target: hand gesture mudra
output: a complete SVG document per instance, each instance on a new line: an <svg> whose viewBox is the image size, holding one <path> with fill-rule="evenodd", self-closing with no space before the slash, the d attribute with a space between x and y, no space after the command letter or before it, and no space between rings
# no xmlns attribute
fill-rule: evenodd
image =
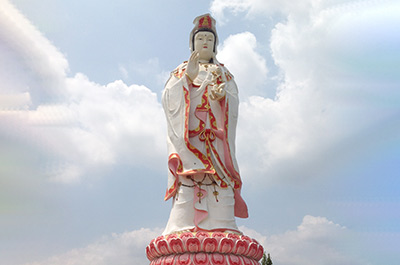
<svg viewBox="0 0 400 265"><path fill-rule="evenodd" d="M212 87L210 91L210 98L213 100L220 100L224 98L226 94L225 89L225 83L224 83L217 85L217 84Z"/></svg>
<svg viewBox="0 0 400 265"><path fill-rule="evenodd" d="M199 72L199 52L194 50L189 58L186 70L186 74L192 83L194 81L197 76Z"/></svg>

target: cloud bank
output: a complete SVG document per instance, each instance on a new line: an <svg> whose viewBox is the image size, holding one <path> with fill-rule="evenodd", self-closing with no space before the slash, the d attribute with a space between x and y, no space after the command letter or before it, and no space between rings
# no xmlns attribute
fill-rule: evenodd
<svg viewBox="0 0 400 265"><path fill-rule="evenodd" d="M286 20L277 24L272 31L270 43L273 61L280 69L280 83L274 99L254 95L263 88L268 72L265 59L256 51L257 37L249 31L228 37L221 46L219 57L234 74L241 90L240 118L238 132L238 155L242 171L251 180L257 178L263 182L267 171L270 180L288 177L302 177L316 173L307 170L312 163L321 167L332 162L332 156L339 157L338 153L363 153L362 149L354 150L343 145L341 150L337 150L346 140L384 120L390 125L395 122L393 118L400 110L395 103L400 97L400 92L394 89L400 80L392 69L398 65L398 58L394 55L398 38L393 38L399 18L395 14L398 7L393 1L356 3L341 1L304 1L301 6L291 5L287 2L237 1L230 2L215 0L210 8L218 17L227 12L245 12L250 15L267 15L277 11L287 16ZM164 115L156 94L144 86L128 85L121 81L116 81L106 85L94 84L82 73L67 78L68 60L14 8L7 1L3 1L0 25L2 57L1 69L7 69L0 77L0 81L6 85L2 87L0 99L1 107L0 117L2 141L9 137L20 143L28 144L49 160L44 166L46 175L54 180L64 182L79 182L83 177L103 167L107 167L120 163L136 165L164 164L164 148ZM374 139L365 137L365 146ZM367 21L378 21L374 27Z"/></svg>
<svg viewBox="0 0 400 265"><path fill-rule="evenodd" d="M348 245L351 232L343 226L336 224L324 217L317 217L308 215L303 218L302 223L298 226L296 230L290 230L282 234L272 235L268 236L260 234L246 227L240 227L245 234L254 238L260 242L264 247L267 253L271 253L274 264L291 265L307 265L311 264L328 265L334 265L338 264L351 265L366 264L348 254L343 246ZM84 265L89 264L93 265L128 264L144 265L149 263L145 255L145 248L150 241L161 233L161 229L143 229L142 229L106 237L81 249L75 249L63 254L51 257L44 261L24 264L27 265Z"/></svg>
<svg viewBox="0 0 400 265"><path fill-rule="evenodd" d="M266 60L261 55L256 52L257 42L255 35L249 32L245 32L234 35L231 35L225 40L219 49L218 58L223 63L229 67L229 71L233 73L238 86L241 89L239 93L241 99L246 99L250 96L259 94L264 88L267 77L268 70L266 64Z"/></svg>
<svg viewBox="0 0 400 265"><path fill-rule="evenodd" d="M112 264L127 265L131 264L144 265L149 263L145 253L145 249L152 239L160 235L162 231L161 229L154 229L142 228L142 229L109 236L103 238L81 249L74 249L66 253L56 256L51 257L44 261L24 264L27 265L89 265L110 265Z"/></svg>
<svg viewBox="0 0 400 265"><path fill-rule="evenodd" d="M262 235L248 228L242 227L243 232L257 239L264 247L267 253L271 253L273 262L277 264L288 265L305 265L310 264L333 265L339 264L348 265L366 264L357 258L352 256L346 249L355 238L351 239L352 232L345 227L328 220L328 218L306 215L296 230L289 230L282 234L268 236Z"/></svg>
<svg viewBox="0 0 400 265"><path fill-rule="evenodd" d="M81 181L85 176L92 175L100 169L119 163L151 168L151 161L162 164L164 151L164 115L156 94L146 87L138 85L127 85L119 80L103 86L92 82L83 74L79 73L72 77L67 77L68 65L66 57L52 44L17 10L7 1L2 1L0 13L0 72L0 125L0 141L5 147L11 138L14 143L14 153L24 153L28 149L43 157L44 164L38 165L42 173L52 180L68 183ZM5 148L1 152L8 153Z"/></svg>
<svg viewBox="0 0 400 265"><path fill-rule="evenodd" d="M245 13L249 19L253 16L269 16L275 12L285 17L271 31L270 46L274 63L280 68L279 85L275 98L255 96L262 89L269 72L265 60L257 51L257 37L249 31L230 36L222 44L219 56L235 76L241 92L240 118L237 138L239 162L246 183L257 183L257 188L267 181L284 181L290 178L303 178L316 175L318 169L336 163L349 154L362 157L371 143L382 141L388 128L399 129L398 119L400 92L397 88L400 82L398 72L400 59L397 50L399 46L399 4L394 1L304 1L294 4L290 1L230 1L214 0L210 10L227 21L227 13ZM119 80L105 85L93 83L82 73L68 76L68 59L7 1L0 0L0 142L0 174L10 180L0 187L0 194L11 193L14 186L36 184L32 179L41 177L63 183L79 183L93 176L101 175L105 169L127 163L134 167L164 169L165 156L164 147L165 123L162 109L155 93L146 87L136 84L129 85ZM308 264L302 253L315 256L314 264L346 264L362 264L347 256L346 251L338 247L347 234L346 229L322 217L306 216L298 229L279 235L260 237L275 259L283 264ZM78 249L37 264L74 264L82 256L87 264L110 264L111 260L122 262L146 262L142 252L148 237L157 232L145 229L111 236L82 249ZM357 146L347 144L347 139L357 138ZM30 163L24 163L20 156L30 158ZM138 249L133 254L129 251L133 248ZM30 177L28 182L19 180Z"/></svg>
<svg viewBox="0 0 400 265"><path fill-rule="evenodd" d="M270 16L276 12L284 16L285 20L276 24L271 33L270 46L273 60L280 70L280 80L275 99L256 96L250 96L241 103L238 138L239 162L243 171L250 179L259 181L283 179L292 177L301 178L319 174L318 169L340 162L343 156L362 157L371 144L382 138L388 128L377 126L399 126L396 118L400 110L395 101L400 101L400 92L396 88L400 83L400 79L393 69L398 69L400 61L396 48L399 42L397 25L400 21L396 13L400 7L395 1L303 1L294 4L289 1L255 1L251 0L233 1L216 0L212 2L211 9L216 17L226 19L226 13L244 13L250 16ZM255 74L238 72L242 91L248 89L247 85L258 81L254 76L261 76L267 72L264 61L255 62L253 54L247 52L247 56L240 56L241 62L235 64L252 65ZM226 40L226 45L236 42L236 49L225 48L222 52L225 58L233 58L241 43L255 43L250 32L232 36ZM357 147L344 144L351 138L367 132L372 129L381 131L360 138Z"/></svg>

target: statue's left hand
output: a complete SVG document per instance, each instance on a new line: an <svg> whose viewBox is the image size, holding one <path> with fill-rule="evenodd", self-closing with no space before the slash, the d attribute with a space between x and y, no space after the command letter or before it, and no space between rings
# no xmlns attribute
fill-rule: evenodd
<svg viewBox="0 0 400 265"><path fill-rule="evenodd" d="M212 89L211 87L210 94L211 92L210 97L213 100L220 100L224 98L226 94L225 87L225 83L223 83L219 85L215 85Z"/></svg>

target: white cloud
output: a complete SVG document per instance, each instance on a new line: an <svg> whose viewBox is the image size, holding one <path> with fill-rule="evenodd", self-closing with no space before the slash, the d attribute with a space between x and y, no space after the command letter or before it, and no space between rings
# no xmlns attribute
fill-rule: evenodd
<svg viewBox="0 0 400 265"><path fill-rule="evenodd" d="M7 110L12 111L10 110L28 109L31 104L31 100L30 95L27 91L23 93L13 93L1 94L0 97L0 110Z"/></svg>
<svg viewBox="0 0 400 265"><path fill-rule="evenodd" d="M25 17L6 0L1 0L0 11L0 68L2 84L0 88L0 93L12 94L16 92L24 93L29 90L33 105L40 103L41 98L45 98L48 101L59 101L65 98L64 89L64 84L66 73L68 70L68 63L66 59L49 40L44 37ZM24 68L24 75L17 74Z"/></svg>
<svg viewBox="0 0 400 265"><path fill-rule="evenodd" d="M293 15L293 14L306 13L311 10L321 6L324 3L332 2L332 1L310 0L297 1L295 2L288 0L273 0L269 1L259 0L215 0L211 3L210 10L216 18L224 23L228 20L225 13L230 12L236 15L240 13L246 13L248 19L255 15L266 15L270 16L278 13L286 15L290 14ZM342 2L339 0L333 1L337 2Z"/></svg>
<svg viewBox="0 0 400 265"><path fill-rule="evenodd" d="M396 26L400 23L398 16L399 4L393 1L367 1L363 2L333 1L303 1L305 7L294 4L289 8L289 1L283 3L280 12L287 16L285 21L278 23L272 31L270 45L274 61L282 73L280 82L275 99L259 97L250 97L240 105L240 115L238 127L238 148L239 162L242 172L250 181L255 179L259 182L296 177L316 176L318 169L329 166L349 154L364 154L370 144L382 138L379 132L367 137L357 137L357 149L350 145L345 144L348 138L354 137L369 128L375 127L384 119L391 127L400 108L394 103L400 101L400 93L397 88L400 82L399 78L392 69L397 69L400 65L400 58L395 55L399 42ZM225 1L214 1L212 5L218 5L219 11L239 10L252 14L256 12L266 15L270 14L277 1L233 1L232 5ZM240 90L249 89L253 95L253 74L247 73L242 75ZM244 56L239 59L242 65L256 65L255 69L260 69L260 64Z"/></svg>
<svg viewBox="0 0 400 265"><path fill-rule="evenodd" d="M240 0L215 0L211 3L210 10L217 20L218 19L219 23L224 24L226 21L225 14L224 14L227 9L233 13L236 14L242 12L248 11L251 5L252 4L248 1Z"/></svg>
<svg viewBox="0 0 400 265"><path fill-rule="evenodd" d="M266 252L271 254L272 261L277 264L288 265L307 265L311 264L326 265L336 265L338 264L347 265L366 264L346 251L346 246L351 245L351 231L340 225L336 224L324 217L317 217L306 215L303 219L302 223L298 226L296 230L290 230L282 234L273 235L269 236L265 236L251 229L241 226L241 230L246 234L253 237L263 245Z"/></svg>
<svg viewBox="0 0 400 265"><path fill-rule="evenodd" d="M79 182L83 177L116 163L120 163L147 168L154 168L154 164L163 165L165 144L164 137L164 115L156 94L146 87L137 85L126 85L122 80L103 85L91 82L82 74L78 74L73 77L67 77L68 63L65 57L18 11L7 1L2 0L0 12L0 55L4 60L0 60L0 124L0 142L5 142L10 138L31 150L43 156L44 165L38 165L50 179L67 183ZM26 148L15 148L15 152L25 152Z"/></svg>
<svg viewBox="0 0 400 265"><path fill-rule="evenodd" d="M213 0L209 9L216 18L225 22L227 21L225 14L230 12L236 15L240 13L245 13L248 19L258 15L263 16L271 16L276 14L280 14L286 16L294 16L298 19L305 18L310 15L312 15L317 11L337 5L354 2L351 0L304 0L295 2L290 0L272 0L268 1L260 0Z"/></svg>
<svg viewBox="0 0 400 265"><path fill-rule="evenodd" d="M68 183L79 182L82 176L87 175L93 170L118 163L134 165L140 165L145 168L152 168L152 162L162 164L164 152L164 114L155 94L145 87L136 85L128 86L121 81L116 81L105 86L92 83L81 73L74 77L66 80L67 87L71 100L62 104L44 105L39 105L36 110L18 111L1 111L1 118L4 124L10 124L10 119L15 126L6 126L2 127L3 134L7 134L28 144L41 152L47 157L45 172L52 180Z"/></svg>
<svg viewBox="0 0 400 265"><path fill-rule="evenodd" d="M238 34L229 36L223 43L219 49L220 51L217 56L220 61L225 64L231 73L235 76L235 80L240 90L240 98L246 98L251 95L259 94L262 87L266 83L268 69L267 68L265 59L261 55L256 52L257 42L256 38L250 31Z"/></svg>
<svg viewBox="0 0 400 265"><path fill-rule="evenodd" d="M290 230L282 234L266 236L246 227L240 227L244 234L254 238L264 246L266 252L271 254L274 264L291 265L307 265L311 264L326 265L334 265L338 264L349 265L366 264L358 260L346 251L346 246L352 243L349 239L351 235L351 231L340 225L336 224L324 217L316 217L308 215L303 218L302 223L298 226L296 230ZM140 265L149 263L145 255L145 248L150 241L161 234L162 229L143 229L142 229L106 237L81 249L75 249L63 254L51 257L41 262L27 263L26 265L82 265L135 264Z"/></svg>
<svg viewBox="0 0 400 265"><path fill-rule="evenodd" d="M238 130L238 151L240 167L247 179L258 178L265 182L265 171L270 178L282 179L292 175L306 175L305 168L310 164L322 166L332 161L332 147L336 148L340 142L397 111L396 101L400 96L393 88L399 81L392 70L388 77L384 70L390 61L390 69L395 69L398 64L390 54L396 54L395 26L398 22L396 5L389 1L378 4L372 2L338 5L341 1L304 1L305 9L285 1L280 12L287 14L287 20L276 25L272 32L271 45L273 60L282 70L282 79L275 99L251 96L259 93L268 77L265 59L257 51L257 39L252 33L246 32L230 36L223 43L218 56L234 74L243 99L240 109L240 118ZM106 85L94 84L81 73L67 79L68 62L65 57L5 0L0 15L1 53L6 60L0 62L0 67L7 72L0 71L0 81L5 84L0 96L1 109L0 120L4 126L0 127L0 133L30 146L48 158L49 163L45 166L47 174L54 180L66 182L76 182L93 170L119 163L149 167L154 164L163 165L165 160L164 128L165 124L163 112L155 93L143 86L135 85L128 86L123 81L116 81ZM238 1L228 2L215 0L211 6L222 12L232 7L236 12L250 12L254 10L266 14L278 6L277 1ZM149 69L159 67L158 58L148 61ZM386 33L379 36L380 43L367 36L379 34L381 28ZM63 101L54 102L54 94L63 94ZM367 21L379 21L374 29ZM289 11L282 11L286 6L291 6ZM383 49L377 44L386 43ZM343 147L342 153L350 150Z"/></svg>
<svg viewBox="0 0 400 265"><path fill-rule="evenodd" d="M87 140L96 139L106 145L106 148L110 150L114 161L116 158L118 161L130 164L143 165L147 165L151 168L150 161L157 161L163 156L164 136L164 116L161 105L157 100L157 95L144 86L133 85L128 86L121 81L116 81L105 86L101 86L90 82L82 75L78 75L68 81L68 86L71 90L71 94L77 103L70 106L77 113L79 125L79 130L83 133L88 133ZM87 153L93 153L93 148L87 145ZM82 142L79 137L74 138L78 144Z"/></svg>
<svg viewBox="0 0 400 265"><path fill-rule="evenodd" d="M51 257L46 260L39 262L28 263L24 265L108 265L115 264L122 265L134 264L137 265L145 265L150 264L145 253L145 249L152 239L158 236L162 233L162 229L154 229L142 228L142 229L120 234L113 234L83 248L78 249L74 249L64 254Z"/></svg>

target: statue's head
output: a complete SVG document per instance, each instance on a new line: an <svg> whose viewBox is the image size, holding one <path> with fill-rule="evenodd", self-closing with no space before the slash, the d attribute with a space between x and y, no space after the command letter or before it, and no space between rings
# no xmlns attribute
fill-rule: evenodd
<svg viewBox="0 0 400 265"><path fill-rule="evenodd" d="M191 32L190 37L190 47L191 51L199 51L200 55L200 58L207 58L210 60L214 58L217 52L218 38L215 26L216 22L214 18L212 18L210 14L205 14L195 18L193 22L195 26Z"/></svg>

